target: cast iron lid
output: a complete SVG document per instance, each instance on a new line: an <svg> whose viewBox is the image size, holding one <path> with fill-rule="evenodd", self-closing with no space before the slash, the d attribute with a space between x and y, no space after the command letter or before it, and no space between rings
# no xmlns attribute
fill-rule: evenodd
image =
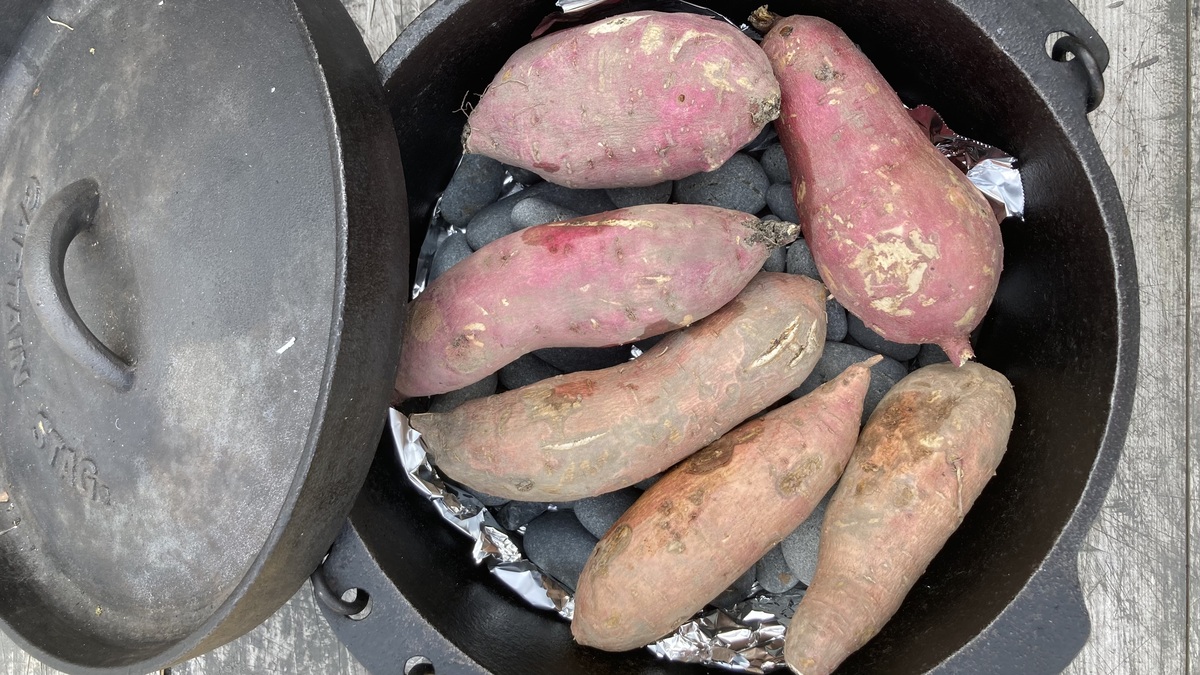
<svg viewBox="0 0 1200 675"><path fill-rule="evenodd" d="M24 647L57 668L78 672L147 672L213 648L252 628L290 597L326 553L363 481L384 421L394 373L407 270L406 218L398 147L371 60L354 26L337 0L116 1L73 0L38 4L0 79L0 323L4 338L0 399L0 625Z"/></svg>

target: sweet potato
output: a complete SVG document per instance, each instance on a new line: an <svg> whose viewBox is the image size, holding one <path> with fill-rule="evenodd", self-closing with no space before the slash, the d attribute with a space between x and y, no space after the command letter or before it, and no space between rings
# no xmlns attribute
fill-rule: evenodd
<svg viewBox="0 0 1200 675"><path fill-rule="evenodd" d="M795 673L818 675L832 672L845 658L879 632L974 503L1004 455L1014 418L1015 400L1011 386L1004 376L975 362L958 367L945 363L925 367L910 374L887 394L866 425L825 515L815 576L788 629L784 658Z"/></svg>
<svg viewBox="0 0 1200 675"><path fill-rule="evenodd" d="M571 187L608 188L648 186L718 168L779 114L779 88L764 55L755 43L730 24L692 13L634 12L554 33L524 46L509 58L471 112L463 137L464 151L481 154L536 172L548 181Z"/></svg>
<svg viewBox="0 0 1200 675"><path fill-rule="evenodd" d="M856 45L835 25L816 17L794 16L777 20L762 43L779 79L783 96L782 113L776 124L792 174L793 193L804 227L804 232L825 283L844 306L882 336L896 343L937 343L957 365L974 355L968 336L985 315L996 290L1002 264L1002 242L997 220L983 195L924 136L890 86Z"/></svg>
<svg viewBox="0 0 1200 675"><path fill-rule="evenodd" d="M435 280L411 305L405 330L396 384L398 399L449 392L479 380L528 352L545 347L596 347L622 344L669 331L705 317L735 297L761 267L772 249L793 240L798 233L797 225L760 221L752 215L708 206L655 204L635 207L524 229L488 244Z"/></svg>
<svg viewBox="0 0 1200 675"><path fill-rule="evenodd" d="M648 644L682 624L726 588L804 521L839 477L855 446L864 397L870 380L869 363L855 365L806 396L736 428L671 471L647 491L603 536L587 562L577 587L572 631L578 643L612 651L622 651Z"/></svg>
<svg viewBox="0 0 1200 675"><path fill-rule="evenodd" d="M731 303L689 328L668 336L637 360L599 371L585 371L554 377L520 389L469 402L446 414L413 415L411 425L423 435L439 469L455 480L490 495L529 501L567 501L613 491L654 475L710 443L752 415L774 403L803 381L821 354L825 332L824 289L817 281L783 274L759 273Z"/></svg>

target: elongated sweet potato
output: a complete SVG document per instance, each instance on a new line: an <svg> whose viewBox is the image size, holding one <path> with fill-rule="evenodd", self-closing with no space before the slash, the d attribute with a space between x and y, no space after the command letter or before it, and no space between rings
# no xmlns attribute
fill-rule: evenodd
<svg viewBox="0 0 1200 675"><path fill-rule="evenodd" d="M667 332L707 316L734 298L759 270L773 248L790 242L799 233L796 225L763 221L744 213L706 206L653 204L524 229L490 243L436 279L410 306L395 388L399 398L450 392L484 378L527 352L546 347L596 347L622 344Z"/></svg>
<svg viewBox="0 0 1200 675"><path fill-rule="evenodd" d="M1011 386L1003 375L973 362L958 368L946 363L924 367L910 374L887 394L869 420L827 510L820 541L816 574L787 631L785 658L792 671L804 675L820 675L832 672L844 659L879 632L969 510L996 469L1006 449L1014 418L1015 400Z"/></svg>
<svg viewBox="0 0 1200 675"><path fill-rule="evenodd" d="M718 168L778 115L780 91L764 55L754 42L728 23L693 14L644 11L627 14L554 33L526 45L511 56L471 112L463 139L465 151L484 155L536 172L546 180L570 187L610 188L647 186Z"/></svg>
<svg viewBox="0 0 1200 675"><path fill-rule="evenodd" d="M776 124L792 173L793 193L818 270L834 297L875 331L896 343L937 343L957 365L974 356L968 336L985 315L996 290L1002 264L1002 241L996 218L982 194L922 134L893 90L856 45L835 25L817 17L795 16L778 20L761 44L774 66L783 94L782 114Z"/></svg>
<svg viewBox="0 0 1200 675"><path fill-rule="evenodd" d="M663 470L715 440L741 422L780 399L804 380L819 358L825 334L824 286L815 281L793 275L760 272L733 301L701 322L669 336L637 360L600 371L585 371L554 377L519 389L466 403L449 413L413 415L411 425L424 436L439 469L455 480L490 495L530 501L567 501L624 488Z"/></svg>
<svg viewBox="0 0 1200 675"><path fill-rule="evenodd" d="M855 365L808 395L737 428L681 464L652 486L613 526L599 542L584 569L577 588L572 631L578 643L616 652L646 645L679 626L719 594L804 521L840 475L856 444L863 401L870 379L870 362Z"/></svg>

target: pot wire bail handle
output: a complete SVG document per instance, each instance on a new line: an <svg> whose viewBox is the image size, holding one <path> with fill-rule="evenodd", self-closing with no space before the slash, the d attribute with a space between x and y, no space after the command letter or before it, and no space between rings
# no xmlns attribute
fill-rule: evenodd
<svg viewBox="0 0 1200 675"><path fill-rule="evenodd" d="M52 340L78 364L119 391L129 391L133 382L133 369L99 340L86 326L72 303L66 287L64 272L65 255L72 240L92 224L99 207L99 184L93 179L81 179L58 191L42 206L27 227L20 267L26 293L37 317Z"/></svg>
<svg viewBox="0 0 1200 675"><path fill-rule="evenodd" d="M1051 56L1054 60L1064 62L1068 60L1068 55L1073 55L1075 61L1082 65L1088 83L1088 94L1086 106L1086 111L1090 113L1096 109L1102 102L1105 94L1105 81L1097 60L1085 43L1076 36L1068 34L1061 37L1053 44Z"/></svg>
<svg viewBox="0 0 1200 675"><path fill-rule="evenodd" d="M334 613L348 617L359 614L365 610L369 601L369 596L360 590L352 601L347 601L333 591L326 580L324 573L324 563L311 574L310 579L314 593L318 600Z"/></svg>

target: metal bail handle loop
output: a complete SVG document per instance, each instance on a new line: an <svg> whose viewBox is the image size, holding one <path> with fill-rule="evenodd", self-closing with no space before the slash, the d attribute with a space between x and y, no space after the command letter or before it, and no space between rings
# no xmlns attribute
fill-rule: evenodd
<svg viewBox="0 0 1200 675"><path fill-rule="evenodd" d="M324 575L324 565L322 564L310 577L315 596L323 604L333 612L340 615L349 617L359 614L366 608L369 601L367 594L360 591L353 601L345 601L331 589Z"/></svg>
<svg viewBox="0 0 1200 675"><path fill-rule="evenodd" d="M79 365L119 391L129 391L133 381L133 369L109 349L88 329L71 300L65 283L64 264L67 250L72 240L91 225L99 206L99 186L94 180L82 179L65 187L49 199L40 209L27 228L21 264L21 270L26 293L34 310L44 329L57 345Z"/></svg>
<svg viewBox="0 0 1200 675"><path fill-rule="evenodd" d="M1052 49L1052 58L1057 61L1067 61L1067 54L1075 56L1074 61L1081 64L1088 82L1088 95L1086 105L1086 109L1089 113L1095 110L1103 100L1105 92L1105 84L1103 75L1095 57L1083 41L1072 35L1065 35L1056 41Z"/></svg>

